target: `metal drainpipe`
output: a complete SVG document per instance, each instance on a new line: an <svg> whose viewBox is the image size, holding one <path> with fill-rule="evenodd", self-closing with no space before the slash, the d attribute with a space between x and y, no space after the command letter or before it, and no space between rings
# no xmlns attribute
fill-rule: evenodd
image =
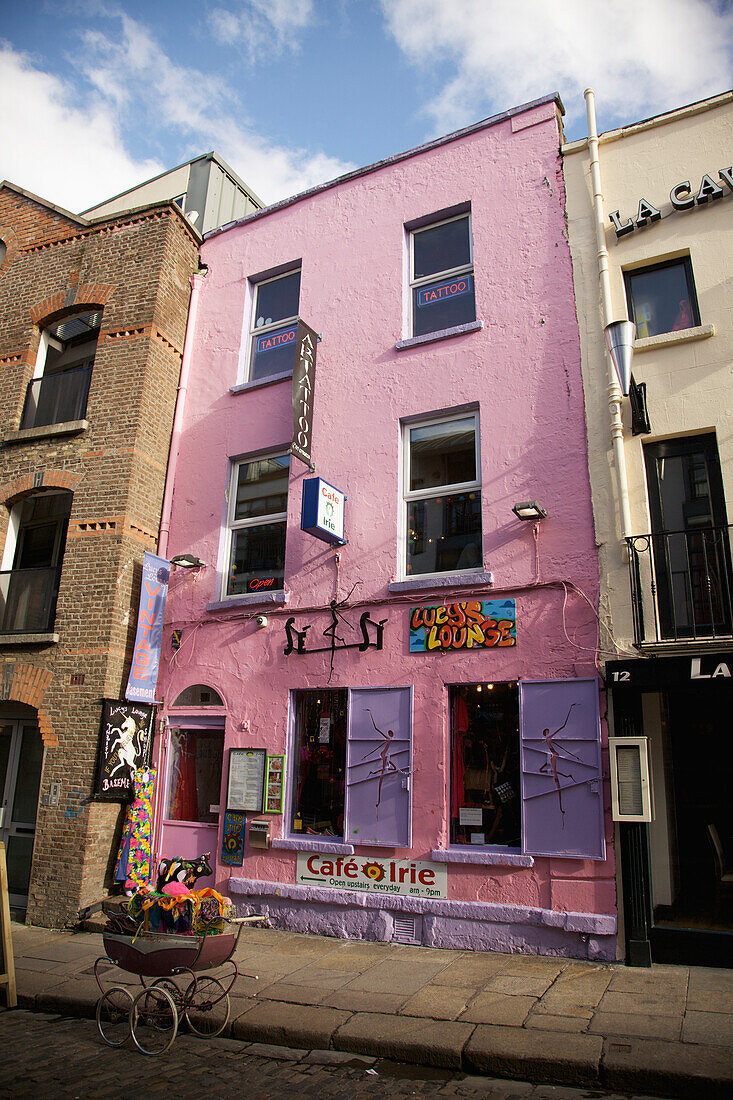
<svg viewBox="0 0 733 1100"><path fill-rule="evenodd" d="M190 283L192 288L186 334L171 439L159 534L158 553L164 559L167 555L168 542L172 507L173 489L178 459L178 454L192 353L193 336L195 331L200 288L207 273L207 270L190 275Z"/></svg>
<svg viewBox="0 0 733 1100"><path fill-rule="evenodd" d="M598 148L598 138L595 109L595 94L593 88L587 88L584 93L586 103L588 127L588 141L597 251L598 272L601 296L604 329L614 319L613 314L608 263L608 251L606 245L602 187ZM622 393L611 358L606 349L605 353L608 382L608 402L612 443L613 447L623 535L625 539L632 535L632 530L621 411Z"/></svg>

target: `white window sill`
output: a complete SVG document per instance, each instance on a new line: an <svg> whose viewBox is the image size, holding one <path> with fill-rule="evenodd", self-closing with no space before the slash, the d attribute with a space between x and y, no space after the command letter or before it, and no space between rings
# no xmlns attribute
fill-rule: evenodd
<svg viewBox="0 0 733 1100"><path fill-rule="evenodd" d="M89 422L85 419L23 429L5 431L2 435L2 443L7 444L17 443L64 435L77 434L83 432L89 427Z"/></svg>
<svg viewBox="0 0 733 1100"><path fill-rule="evenodd" d="M227 597L219 601L211 602L206 605L206 611L214 611L245 606L253 606L267 604L285 605L289 601L290 593L282 590L273 590Z"/></svg>
<svg viewBox="0 0 733 1100"><path fill-rule="evenodd" d="M397 582L391 582L388 586L389 593L407 592L438 588L473 587L494 584L494 576L492 572L477 572L469 574L452 574L448 576L440 575L417 577Z"/></svg>
<svg viewBox="0 0 733 1100"><path fill-rule="evenodd" d="M274 375L261 378L246 382L230 387L229 392L234 395L256 389L291 379L294 371L290 370L289 371Z"/></svg>
<svg viewBox="0 0 733 1100"><path fill-rule="evenodd" d="M709 324L638 339L634 343L634 352L639 353L656 348L670 346L709 338L715 334L714 325Z"/></svg>
<svg viewBox="0 0 733 1100"><path fill-rule="evenodd" d="M484 327L484 323L481 319L471 322L421 335L404 339L396 343L395 350L399 351L429 343L480 330Z"/></svg>
<svg viewBox="0 0 733 1100"><path fill-rule="evenodd" d="M499 849L489 850L478 847L474 848L466 847L432 850L431 859L436 862L443 863L470 864L493 866L507 866L525 868L530 868L534 866L534 858L530 855L526 855L519 852Z"/></svg>
<svg viewBox="0 0 733 1100"><path fill-rule="evenodd" d="M15 645L54 644L59 641L60 634L53 632L41 633L0 634L0 646Z"/></svg>
<svg viewBox="0 0 733 1100"><path fill-rule="evenodd" d="M306 851L340 855L353 855L355 851L354 845L340 842L336 839L323 838L307 835L300 838L277 838L272 841L271 848L275 849L297 851Z"/></svg>

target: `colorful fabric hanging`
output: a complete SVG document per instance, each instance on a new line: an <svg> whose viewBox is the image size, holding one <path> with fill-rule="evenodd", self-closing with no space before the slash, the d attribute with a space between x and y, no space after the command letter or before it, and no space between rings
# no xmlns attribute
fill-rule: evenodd
<svg viewBox="0 0 733 1100"><path fill-rule="evenodd" d="M115 869L114 878L116 882L123 882L126 890L133 890L149 882L151 874L151 846L153 803L153 792L156 771L153 767L136 770L133 775L134 798L127 810L120 849Z"/></svg>

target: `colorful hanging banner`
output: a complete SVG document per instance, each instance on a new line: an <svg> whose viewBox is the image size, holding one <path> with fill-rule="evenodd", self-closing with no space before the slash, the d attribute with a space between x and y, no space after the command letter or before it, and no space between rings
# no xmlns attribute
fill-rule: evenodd
<svg viewBox="0 0 733 1100"><path fill-rule="evenodd" d="M224 816L221 857L222 864L229 866L242 866L244 854L246 813L242 812L227 810Z"/></svg>
<svg viewBox="0 0 733 1100"><path fill-rule="evenodd" d="M130 700L152 703L155 699L162 638L164 613L169 581L170 562L145 551L143 566L141 591L134 651L125 697Z"/></svg>

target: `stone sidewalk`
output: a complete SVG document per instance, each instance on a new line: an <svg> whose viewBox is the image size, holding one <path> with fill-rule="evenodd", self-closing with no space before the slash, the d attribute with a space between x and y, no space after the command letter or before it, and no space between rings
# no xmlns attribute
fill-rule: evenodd
<svg viewBox="0 0 733 1100"><path fill-rule="evenodd" d="M556 958L465 952L309 936L272 929L243 928L236 957L241 972L232 992L232 1011L225 1034L232 1039L307 1049L336 1050L506 1078L707 1100L733 1096L733 971L657 965L650 970ZM65 933L13 924L19 1005L47 1012L92 1016L99 992L93 976L93 961L104 953L99 933ZM111 965L103 977L110 984L137 985L137 979Z"/></svg>

